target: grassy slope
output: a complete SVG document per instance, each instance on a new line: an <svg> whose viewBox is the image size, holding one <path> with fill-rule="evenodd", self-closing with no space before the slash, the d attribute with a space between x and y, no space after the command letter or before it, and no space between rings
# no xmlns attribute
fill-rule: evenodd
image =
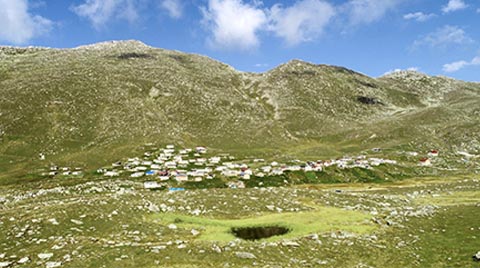
<svg viewBox="0 0 480 268"><path fill-rule="evenodd" d="M161 224L166 225L176 223L179 227L188 229L190 228L203 229L202 236L199 236L199 240L228 242L234 240L235 236L231 232L231 228L259 226L280 226L290 229L289 233L280 237L272 237L267 241L276 241L287 238L294 238L304 236L315 233L320 233L341 230L363 234L364 233L372 232L375 228L374 224L369 223L369 216L363 213L338 209L329 207L318 207L315 211L291 213L284 213L280 214L276 213L268 214L251 218L233 219L213 219L182 215L183 214L157 214L151 218L159 220Z"/></svg>
<svg viewBox="0 0 480 268"><path fill-rule="evenodd" d="M95 168L128 155L144 143L175 143L185 146L204 145L235 154L270 158L287 157L336 157L346 153L353 153L374 147L463 149L473 151L478 150L480 101L478 84L469 83L411 73L404 76L390 76L379 79L373 79L343 68L292 61L263 74L240 73L223 64L204 57L148 47L137 41L99 44L71 50L2 49L0 53L0 177L17 177L49 163L85 166ZM355 100L359 95L378 98L384 105L365 105ZM41 151L47 155L47 161L39 162L38 155Z"/></svg>

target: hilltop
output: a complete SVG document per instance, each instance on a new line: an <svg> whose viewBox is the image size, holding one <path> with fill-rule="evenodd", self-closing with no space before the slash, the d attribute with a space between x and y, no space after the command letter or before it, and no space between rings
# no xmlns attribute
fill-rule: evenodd
<svg viewBox="0 0 480 268"><path fill-rule="evenodd" d="M434 77L414 72L398 72L378 78L372 78L342 67L315 64L294 60L261 74L240 72L227 65L204 56L154 48L137 41L114 41L68 49L0 47L0 171L0 177L21 176L46 163L72 163L90 168L95 168L126 156L145 143L166 144L173 143L184 147L202 145L218 151L228 150L239 155L288 158L335 157L376 147L404 150L419 150L440 149L451 152L462 151L478 153L480 149L480 85L442 77ZM42 163L37 156L41 153L47 157Z"/></svg>

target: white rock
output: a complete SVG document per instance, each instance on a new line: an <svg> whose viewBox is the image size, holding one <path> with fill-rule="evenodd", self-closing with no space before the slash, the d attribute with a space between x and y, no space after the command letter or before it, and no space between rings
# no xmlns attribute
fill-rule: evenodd
<svg viewBox="0 0 480 268"><path fill-rule="evenodd" d="M21 258L18 262L19 264L23 264L29 261L29 257L25 257Z"/></svg>
<svg viewBox="0 0 480 268"><path fill-rule="evenodd" d="M197 216L199 216L201 214L201 210L197 209L196 209L192 211L191 214Z"/></svg>
<svg viewBox="0 0 480 268"><path fill-rule="evenodd" d="M54 225L59 225L58 221L56 219L52 218L53 219L50 219L47 221Z"/></svg>
<svg viewBox="0 0 480 268"><path fill-rule="evenodd" d="M11 265L11 262L5 261L7 262L0 262L0 267L7 267Z"/></svg>
<svg viewBox="0 0 480 268"><path fill-rule="evenodd" d="M168 228L173 230L178 228L177 227L175 224L171 224L167 226L169 227Z"/></svg>
<svg viewBox="0 0 480 268"><path fill-rule="evenodd" d="M195 236L199 235L201 233L197 230L193 229L192 228L191 233L194 237Z"/></svg>
<svg viewBox="0 0 480 268"><path fill-rule="evenodd" d="M283 246L298 247L300 246L300 244L296 242L292 241L283 241L282 244Z"/></svg>
<svg viewBox="0 0 480 268"><path fill-rule="evenodd" d="M159 212L160 210L158 206L154 204L151 203L148 207L148 210L151 212Z"/></svg>
<svg viewBox="0 0 480 268"><path fill-rule="evenodd" d="M222 251L220 247L214 244L213 246L212 244L212 250L218 253L221 253Z"/></svg>
<svg viewBox="0 0 480 268"><path fill-rule="evenodd" d="M70 221L75 224L79 225L83 225L83 222L79 220L73 219L70 220Z"/></svg>
<svg viewBox="0 0 480 268"><path fill-rule="evenodd" d="M256 259L256 256L254 254L247 252L237 252L235 253L236 257L244 259Z"/></svg>
<svg viewBox="0 0 480 268"><path fill-rule="evenodd" d="M52 253L41 253L37 255L39 258L43 260L51 258L54 254Z"/></svg>
<svg viewBox="0 0 480 268"><path fill-rule="evenodd" d="M46 268L53 268L60 267L62 264L62 262L47 262L46 264Z"/></svg>
<svg viewBox="0 0 480 268"><path fill-rule="evenodd" d="M306 237L309 237L307 238L314 240L318 240L319 238L318 234L312 234Z"/></svg>

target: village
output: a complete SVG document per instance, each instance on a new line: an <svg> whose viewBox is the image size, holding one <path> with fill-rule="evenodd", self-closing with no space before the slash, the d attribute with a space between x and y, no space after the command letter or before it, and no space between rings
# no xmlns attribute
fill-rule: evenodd
<svg viewBox="0 0 480 268"><path fill-rule="evenodd" d="M207 157L207 148L199 146L193 149L189 148L177 148L173 145L167 145L165 148L144 153L143 157L128 158L125 162L115 162L109 167L98 169L97 173L107 177L114 177L127 176L133 178L149 178L143 185L148 189L156 189L166 186L169 181L178 183L189 182L200 182L217 178L223 179L229 188L245 188L244 182L253 178L265 178L282 175L288 172L320 172L328 167L334 166L341 169L359 168L369 169L386 164L395 165L398 161L379 158L368 158L364 155L355 157L344 157L340 159L308 161L293 160L286 163L281 163L274 161L267 163L263 158L239 160L228 154L220 154ZM170 190L182 190L182 188L170 188Z"/></svg>
<svg viewBox="0 0 480 268"><path fill-rule="evenodd" d="M266 180L293 172L306 174L311 173L319 173L328 168L335 168L341 171L351 169L373 170L382 165L392 165L401 166L407 164L392 160L379 157L378 154L382 152L382 148L374 148L370 150L374 156L368 156L364 154L356 156L345 156L337 159L302 161L297 159L283 162L277 161L267 161L261 158L253 158L239 159L227 153L210 153L206 147L200 146L192 148L181 148L171 144L159 148L151 144L144 146L143 155L115 162L108 166L97 169L95 175L107 178L125 178L138 179L144 182L144 189L159 189L166 188L171 191L184 190L182 183L200 183L214 180L222 182L221 185L231 188L246 188L246 182L252 179L262 179ZM47 177L81 177L86 174L82 167L70 167L51 165L45 169L41 169L41 175ZM439 150L430 150L422 154L414 151L400 153L411 159L416 159L417 163L407 163L411 165L426 168L433 167L439 156ZM459 150L456 155L460 156L462 161L467 162L479 157ZM264 183L260 182L259 187Z"/></svg>

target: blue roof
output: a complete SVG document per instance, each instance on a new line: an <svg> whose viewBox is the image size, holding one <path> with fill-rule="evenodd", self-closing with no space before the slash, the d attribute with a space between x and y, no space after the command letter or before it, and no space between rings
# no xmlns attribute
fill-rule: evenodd
<svg viewBox="0 0 480 268"><path fill-rule="evenodd" d="M185 188L169 188L169 191L185 191Z"/></svg>

